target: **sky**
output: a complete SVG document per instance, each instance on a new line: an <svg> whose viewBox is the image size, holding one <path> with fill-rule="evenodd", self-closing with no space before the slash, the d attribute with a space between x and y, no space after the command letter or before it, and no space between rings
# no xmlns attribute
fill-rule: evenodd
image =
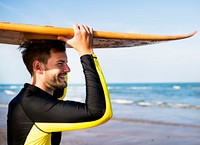
<svg viewBox="0 0 200 145"><path fill-rule="evenodd" d="M196 35L187 39L137 47L110 49L95 49L94 52L96 53L105 77L108 83L141 83L194 82L200 82L200 26L200 1L196 0L175 0L171 1L151 0L76 0L61 0L57 1L53 0L0 0L0 21L4 22L23 23L27 24L46 25L65 27L72 27L74 23L87 25L91 27L95 30L121 32L165 35L180 35L190 33L194 31L199 31ZM13 83L11 84L30 82L30 76L22 61L20 52L17 45L12 45L0 44L0 83ZM69 83L84 83L84 78L78 54L72 49L66 49L71 70L69 74Z"/></svg>

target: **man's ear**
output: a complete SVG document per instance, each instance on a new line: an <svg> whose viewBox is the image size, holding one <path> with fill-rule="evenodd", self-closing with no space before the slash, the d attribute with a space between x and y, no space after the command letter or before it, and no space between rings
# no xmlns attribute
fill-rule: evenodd
<svg viewBox="0 0 200 145"><path fill-rule="evenodd" d="M39 62L41 61L35 60L33 63L33 71L38 73L42 73L44 69L43 70L44 66L43 68L43 63Z"/></svg>

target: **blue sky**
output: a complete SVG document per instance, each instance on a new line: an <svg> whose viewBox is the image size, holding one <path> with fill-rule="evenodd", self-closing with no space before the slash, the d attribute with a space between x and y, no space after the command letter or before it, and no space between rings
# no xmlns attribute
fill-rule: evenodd
<svg viewBox="0 0 200 145"><path fill-rule="evenodd" d="M49 25L67 27L71 27L75 23L85 24L92 27L95 30L150 34L169 35L177 35L186 34L200 29L200 1L196 0L177 0L171 1L151 0L111 0L78 0L71 1L63 0L56 1L50 0L0 0L0 21L44 25ZM200 42L200 32L193 37L188 39L162 43L140 47L111 49L103 49L95 50L106 78L107 82L112 83L118 83L122 82L127 83L160 82L200 82ZM30 82L30 77L22 61L20 52L17 49L18 46L14 45L10 45L0 44L0 64L1 68L0 73L0 83L19 83ZM78 54L74 50L70 49L67 52L69 59L69 64L72 70L69 75L69 83L84 83L83 76Z"/></svg>

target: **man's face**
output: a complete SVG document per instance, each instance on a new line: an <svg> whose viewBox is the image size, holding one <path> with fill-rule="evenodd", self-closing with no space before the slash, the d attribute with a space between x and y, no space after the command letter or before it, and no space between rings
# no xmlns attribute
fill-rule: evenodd
<svg viewBox="0 0 200 145"><path fill-rule="evenodd" d="M52 50L51 51L51 56L48 60L46 66L45 64L45 69L44 74L46 86L51 89L63 88L67 86L66 77L67 77L67 73L70 72L70 69L67 63L68 62L66 53L64 52L56 52Z"/></svg>

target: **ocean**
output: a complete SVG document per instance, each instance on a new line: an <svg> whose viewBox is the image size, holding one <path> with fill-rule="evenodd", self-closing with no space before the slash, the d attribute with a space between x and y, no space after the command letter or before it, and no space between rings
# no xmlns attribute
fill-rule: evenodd
<svg viewBox="0 0 200 145"><path fill-rule="evenodd" d="M127 83L129 84L121 83L115 84L108 84L108 87L112 103L113 111L113 118L118 119L155 123L161 123L175 125L183 125L187 126L200 127L200 83L135 83ZM6 125L7 114L8 104L13 97L20 91L23 86L22 84L0 84L0 127L5 127ZM85 98L85 86L80 84L74 84L68 86L67 95L66 99L84 102Z"/></svg>

